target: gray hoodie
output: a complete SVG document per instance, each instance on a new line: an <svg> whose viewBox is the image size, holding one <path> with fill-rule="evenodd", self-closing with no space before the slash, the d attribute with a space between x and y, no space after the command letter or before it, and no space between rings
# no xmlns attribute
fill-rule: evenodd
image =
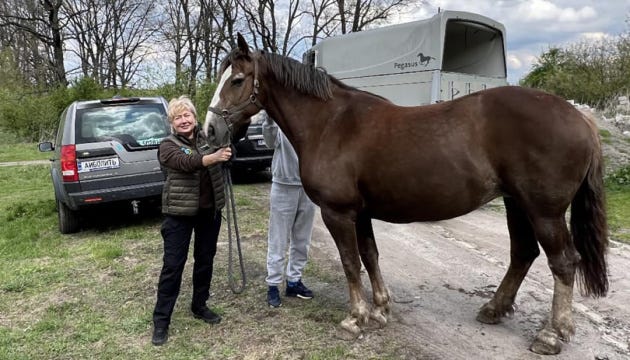
<svg viewBox="0 0 630 360"><path fill-rule="evenodd" d="M267 115L265 111L260 111L264 119L262 127L263 136L268 147L273 148L274 152L271 167L272 177L272 181L278 183L288 185L301 185L298 158L296 153L289 141L273 120Z"/></svg>

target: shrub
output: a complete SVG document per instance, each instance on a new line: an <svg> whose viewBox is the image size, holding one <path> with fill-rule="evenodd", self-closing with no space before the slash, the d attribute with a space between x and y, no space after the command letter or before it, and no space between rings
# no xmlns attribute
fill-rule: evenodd
<svg viewBox="0 0 630 360"><path fill-rule="evenodd" d="M630 166L626 166L621 168L606 176L605 181L607 186L612 187L624 187L630 188Z"/></svg>
<svg viewBox="0 0 630 360"><path fill-rule="evenodd" d="M0 86L0 128L20 141L33 142L52 139L56 132L61 112L71 103L78 100L88 100L109 98L116 95L125 96L162 96L168 100L181 95L177 90L174 85L166 84L156 89L103 89L97 82L90 78L82 78L74 80L68 88L61 87L47 91L40 91L26 87L16 89ZM211 83L202 83L199 87L196 96L192 99L199 112L199 121L202 122L205 117L205 113L214 92L216 85Z"/></svg>
<svg viewBox="0 0 630 360"><path fill-rule="evenodd" d="M52 97L48 96L42 96L38 94L9 94L5 93L0 96L0 126L17 137L26 141L32 142L51 136L54 132L58 111Z"/></svg>

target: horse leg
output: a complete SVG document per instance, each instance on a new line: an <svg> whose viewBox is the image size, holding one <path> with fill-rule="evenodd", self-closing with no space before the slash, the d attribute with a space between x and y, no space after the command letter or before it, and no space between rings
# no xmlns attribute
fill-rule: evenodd
<svg viewBox="0 0 630 360"><path fill-rule="evenodd" d="M510 265L500 285L491 300L482 307L477 316L477 320L483 323L492 324L496 324L500 322L502 317L508 314L513 314L514 310L513 304L518 290L531 265L540 252L532 226L527 215L514 199L506 196L504 200L507 216L507 223L511 242Z"/></svg>
<svg viewBox="0 0 630 360"><path fill-rule="evenodd" d="M530 349L534 352L540 354L557 354L561 351L562 345L559 340L569 341L575 331L572 312L573 289L576 267L580 257L571 239L564 216L564 215L558 217L533 220L534 228L537 238L546 254L548 259L548 263L554 278L554 287L551 316L544 328L539 332Z"/></svg>
<svg viewBox="0 0 630 360"><path fill-rule="evenodd" d="M350 313L340 324L341 328L349 333L352 337L357 338L360 334L361 330L360 326L366 324L369 317L369 309L367 303L364 298L360 275L360 268L361 264L357 245L356 230L355 222L348 216L343 215L333 211L322 208L321 211L322 218L333 238L339 251L340 257L349 287Z"/></svg>
<svg viewBox="0 0 630 360"><path fill-rule="evenodd" d="M373 300L374 306L370 314L370 318L378 322L381 327L385 326L387 322L387 318L390 308L390 299L388 291L384 284L378 261L379 254L374 235L372 225L371 218L365 215L360 214L357 219L356 229L357 231L357 240L361 259L369 275L371 283L373 295Z"/></svg>

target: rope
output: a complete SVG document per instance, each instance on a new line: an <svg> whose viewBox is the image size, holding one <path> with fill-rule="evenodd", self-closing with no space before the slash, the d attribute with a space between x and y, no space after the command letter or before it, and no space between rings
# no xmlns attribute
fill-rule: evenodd
<svg viewBox="0 0 630 360"><path fill-rule="evenodd" d="M224 180L227 195L226 200L228 236L228 244L229 248L228 255L228 281L230 288L234 294L239 294L244 291L246 284L246 279L241 248L240 238L237 221L236 213L236 209L232 184L231 171L227 166L224 170ZM236 241L236 247L238 251L238 256L240 268L241 283L239 288L237 286L233 271L233 253L232 220L233 219L235 237Z"/></svg>

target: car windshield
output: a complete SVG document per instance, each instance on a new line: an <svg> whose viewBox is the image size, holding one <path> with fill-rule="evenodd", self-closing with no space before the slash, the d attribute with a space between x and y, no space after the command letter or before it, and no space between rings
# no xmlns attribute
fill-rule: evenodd
<svg viewBox="0 0 630 360"><path fill-rule="evenodd" d="M145 147L155 147L159 145L160 141L170 133L163 107L157 104L150 104L142 105L135 104L131 105L122 105L106 107L90 108L77 111L76 128L76 144L115 140L132 148Z"/></svg>

